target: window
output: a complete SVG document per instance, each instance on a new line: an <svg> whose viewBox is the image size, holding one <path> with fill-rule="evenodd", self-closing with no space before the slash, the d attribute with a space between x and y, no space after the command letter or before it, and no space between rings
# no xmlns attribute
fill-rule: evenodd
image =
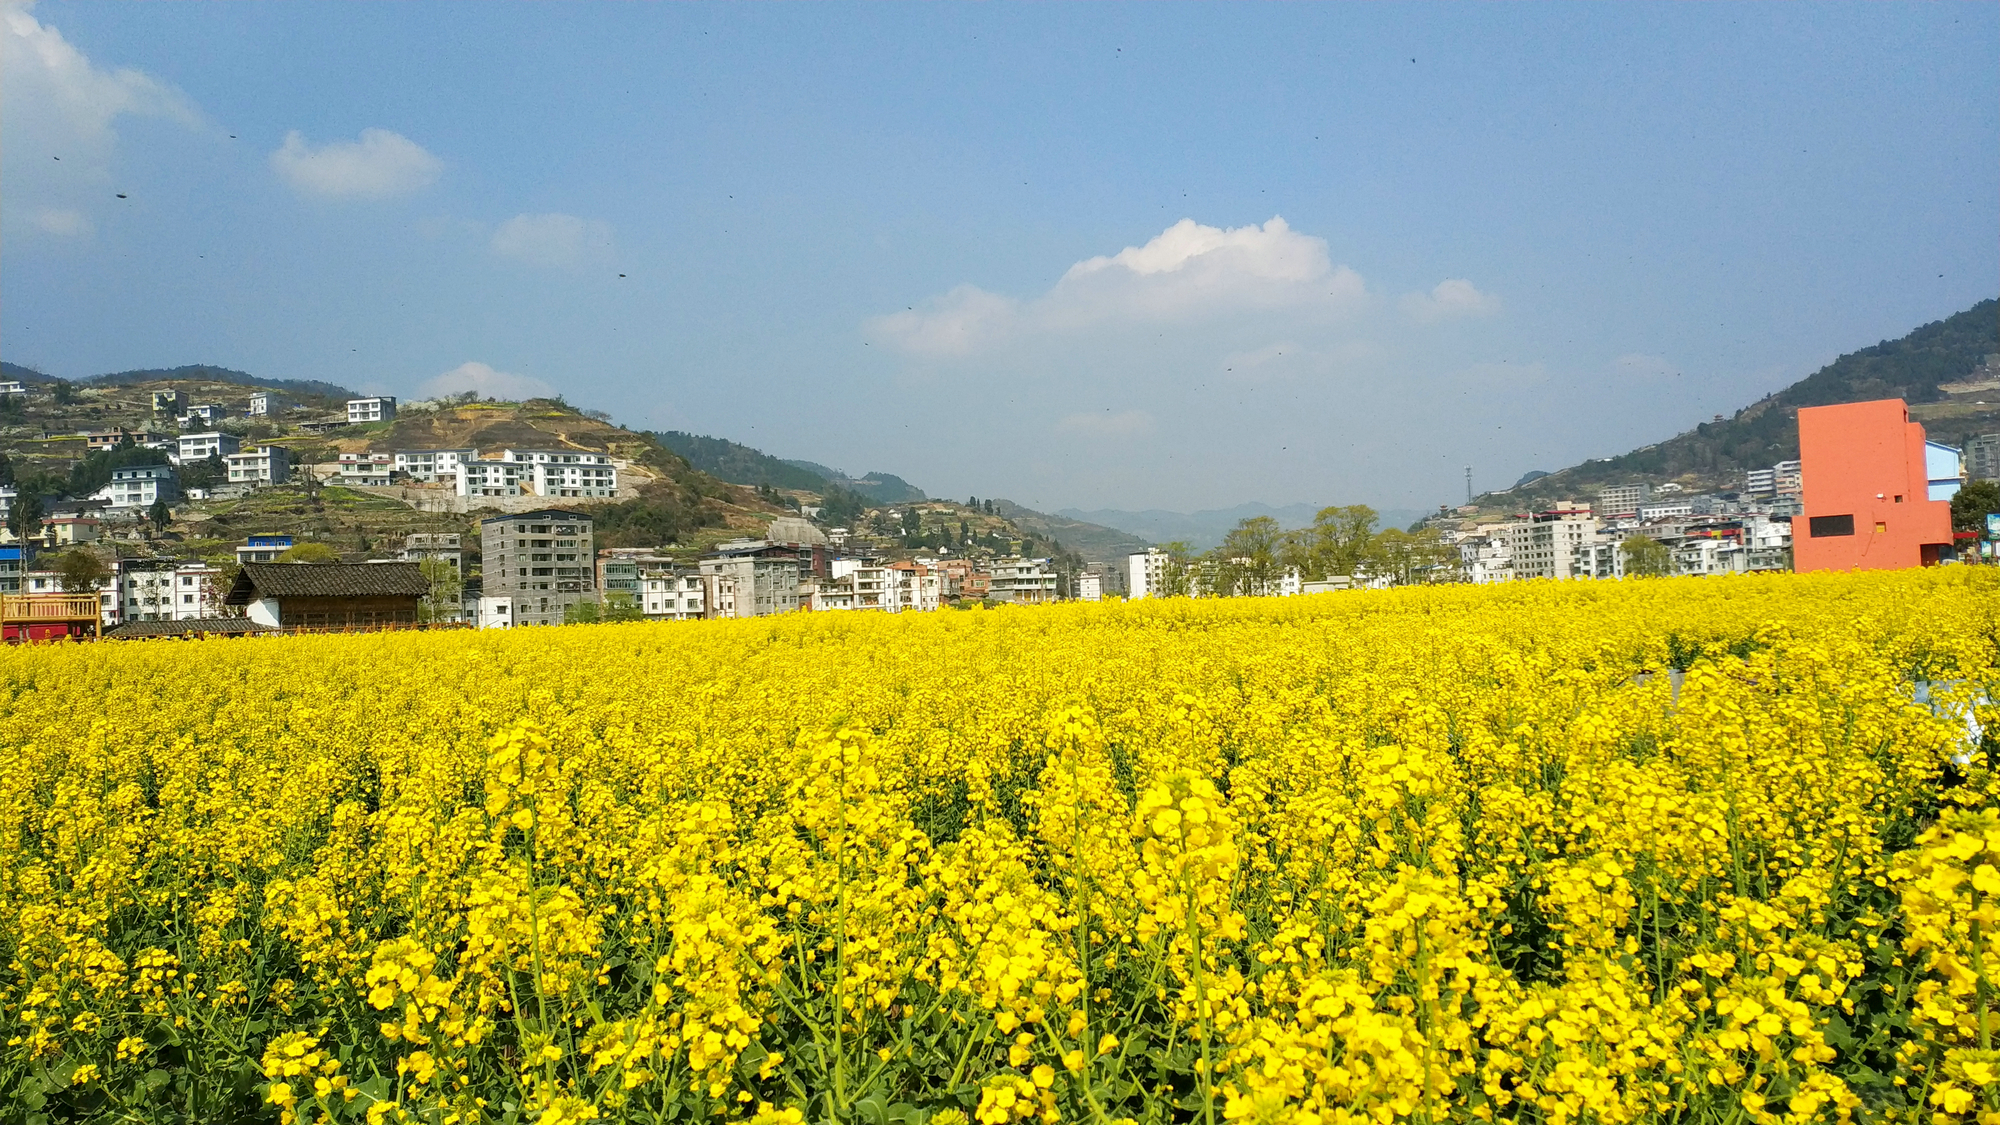
<svg viewBox="0 0 2000 1125"><path fill-rule="evenodd" d="M1817 516L1809 518L1809 536L1814 538L1825 537L1848 536L1854 535L1854 517L1850 514L1830 516Z"/></svg>

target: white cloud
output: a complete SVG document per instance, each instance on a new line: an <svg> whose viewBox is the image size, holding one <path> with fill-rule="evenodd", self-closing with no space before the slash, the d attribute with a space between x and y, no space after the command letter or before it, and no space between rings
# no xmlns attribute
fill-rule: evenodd
<svg viewBox="0 0 2000 1125"><path fill-rule="evenodd" d="M864 326L870 334L914 354L932 356L965 355L1014 338L1107 326L1139 326L1269 311L1318 316L1354 311L1368 300L1364 282L1352 269L1332 266L1324 239L1294 232L1280 216L1265 224L1225 229L1181 220L1142 246L1074 263L1048 292L1026 302L964 284L918 308L874 318Z"/></svg>
<svg viewBox="0 0 2000 1125"><path fill-rule="evenodd" d="M30 211L28 217L31 224L46 233L64 237L89 237L94 231L94 225L88 215L75 209L51 207L37 207Z"/></svg>
<svg viewBox="0 0 2000 1125"><path fill-rule="evenodd" d="M31 3L0 3L0 121L0 181L5 181L7 209L22 208L29 223L45 232L74 235L88 232L90 217L74 206L81 197L97 197L113 173L117 136L115 125L121 117L158 118L193 128L201 125L201 115L183 93L136 69L99 67L65 39L56 28L36 20Z"/></svg>
<svg viewBox="0 0 2000 1125"><path fill-rule="evenodd" d="M356 141L332 141L314 150L297 130L287 133L283 145L270 156L273 169L298 193L327 198L385 199L416 192L434 183L442 172L443 162L408 138L386 129L365 128Z"/></svg>
<svg viewBox="0 0 2000 1125"><path fill-rule="evenodd" d="M554 388L549 384L534 377L496 370L487 364L475 361L465 363L433 378L424 384L420 392L425 398L440 398L469 391L477 392L480 396L507 401L519 401L531 398L553 396Z"/></svg>
<svg viewBox="0 0 2000 1125"><path fill-rule="evenodd" d="M1401 298L1400 304L1406 315L1421 322L1429 323L1464 317L1488 316L1498 312L1501 304L1497 296L1481 292L1469 281L1462 279L1445 279L1428 293L1410 293Z"/></svg>
<svg viewBox="0 0 2000 1125"><path fill-rule="evenodd" d="M517 215L501 224L491 237L490 248L498 255L540 266L571 269L611 259L612 253L612 229L608 224L561 213Z"/></svg>
<svg viewBox="0 0 2000 1125"><path fill-rule="evenodd" d="M1154 416L1143 410L1112 411L1107 409L1099 412L1079 412L1066 415L1057 422L1056 429L1061 432L1096 437L1125 437L1151 432L1155 422Z"/></svg>

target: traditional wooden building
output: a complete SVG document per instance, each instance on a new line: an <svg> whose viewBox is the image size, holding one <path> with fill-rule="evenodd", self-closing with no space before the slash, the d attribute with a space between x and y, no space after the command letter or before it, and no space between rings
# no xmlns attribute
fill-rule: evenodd
<svg viewBox="0 0 2000 1125"><path fill-rule="evenodd" d="M226 605L245 606L247 619L274 628L377 628L418 623L418 601L430 590L416 563L388 562L360 564L330 563L246 563L224 601Z"/></svg>

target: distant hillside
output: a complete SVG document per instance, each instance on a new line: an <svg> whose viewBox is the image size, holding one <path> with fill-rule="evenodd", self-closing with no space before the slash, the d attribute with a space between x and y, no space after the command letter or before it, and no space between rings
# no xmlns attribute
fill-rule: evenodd
<svg viewBox="0 0 2000 1125"><path fill-rule="evenodd" d="M1685 478L1694 484L1721 487L1740 479L1743 471L1798 457L1796 416L1799 408L1898 397L1910 404L1913 418L1924 423L1932 438L1958 445L1971 435L2000 431L2000 385L1985 391L1986 382L1968 383L2000 349L2000 300L1989 299L1946 319L1920 327L1904 337L1846 354L1809 376L1723 419L1702 424L1677 436L1620 456L1573 466L1480 498L1484 504L1519 507L1539 501L1588 496L1602 485L1642 480L1656 482Z"/></svg>
<svg viewBox="0 0 2000 1125"><path fill-rule="evenodd" d="M31 386L48 384L58 381L57 378L31 368L9 362L0 361L0 378L9 381L17 381Z"/></svg>
<svg viewBox="0 0 2000 1125"><path fill-rule="evenodd" d="M807 469L729 440L677 431L650 432L653 439L687 460L693 466L722 480L741 485L768 485L779 488L824 493L829 486L828 475Z"/></svg>
<svg viewBox="0 0 2000 1125"><path fill-rule="evenodd" d="M1131 554L1145 551L1150 544L1142 538L1114 528L1057 515L1046 514L1022 507L1009 501L995 499L994 512L1023 529L1060 543L1064 549L1075 552L1087 562L1100 564L1110 569L1122 569L1125 558Z"/></svg>
<svg viewBox="0 0 2000 1125"><path fill-rule="evenodd" d="M200 381L263 388L343 400L360 396L349 389L322 381L269 378L252 375L244 372L207 365L187 365L171 369L143 369L97 375L79 381L82 385L101 386L128 386L142 383L166 381Z"/></svg>

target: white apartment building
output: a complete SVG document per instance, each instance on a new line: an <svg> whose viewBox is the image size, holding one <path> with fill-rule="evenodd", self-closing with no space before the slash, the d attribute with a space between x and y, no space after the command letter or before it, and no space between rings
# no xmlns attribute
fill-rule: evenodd
<svg viewBox="0 0 2000 1125"><path fill-rule="evenodd" d="M11 396L24 396L28 393L23 382L15 380L0 381L0 397Z"/></svg>
<svg viewBox="0 0 2000 1125"><path fill-rule="evenodd" d="M339 457L339 474L341 483L345 485L368 486L389 486L395 462L391 455L382 453L342 453Z"/></svg>
<svg viewBox="0 0 2000 1125"><path fill-rule="evenodd" d="M1076 596L1078 600L1095 602L1102 600L1102 581L1099 575L1092 573L1085 573L1078 576Z"/></svg>
<svg viewBox="0 0 2000 1125"><path fill-rule="evenodd" d="M989 569L991 577L988 596L993 600L1015 604L1041 604L1056 601L1058 576L1050 568L1051 559L1010 557L994 561Z"/></svg>
<svg viewBox="0 0 2000 1125"><path fill-rule="evenodd" d="M350 424L358 424L393 420L396 416L397 399L392 396L377 396L346 401L347 419Z"/></svg>
<svg viewBox="0 0 2000 1125"><path fill-rule="evenodd" d="M887 604L883 607L891 612L931 612L939 609L942 604L942 577L938 572L927 566L911 563L899 563L888 568Z"/></svg>
<svg viewBox="0 0 2000 1125"><path fill-rule="evenodd" d="M175 468L165 465L123 467L114 469L111 481L92 498L109 500L114 511L142 510L149 507L156 501L163 498L171 501L179 498L178 478Z"/></svg>
<svg viewBox="0 0 2000 1125"><path fill-rule="evenodd" d="M273 392L261 391L250 394L248 402L247 415L253 417L266 417L280 413L287 407L288 403L283 397Z"/></svg>
<svg viewBox="0 0 2000 1125"><path fill-rule="evenodd" d="M823 591L818 591L820 604L814 608L844 609L890 609L894 595L894 581L890 569L874 561L857 559L834 559L830 565L832 580Z"/></svg>
<svg viewBox="0 0 2000 1125"><path fill-rule="evenodd" d="M675 570L644 573L640 579L640 604L645 617L654 620L691 620L733 617L735 605L735 581L731 576Z"/></svg>
<svg viewBox="0 0 2000 1125"><path fill-rule="evenodd" d="M1135 599L1160 596L1170 562L1170 556L1157 548L1149 548L1145 553L1128 555L1128 596Z"/></svg>
<svg viewBox="0 0 2000 1125"><path fill-rule="evenodd" d="M282 484L289 480L290 452L282 446L255 446L248 450L224 457L230 484Z"/></svg>
<svg viewBox="0 0 2000 1125"><path fill-rule="evenodd" d="M1595 506L1597 512L1608 517L1636 515L1643 504L1650 500L1652 490L1649 483L1641 483L1606 487L1599 492Z"/></svg>
<svg viewBox="0 0 2000 1125"><path fill-rule="evenodd" d="M152 407L155 413L164 413L177 417L185 411L186 401L186 394L179 390L157 390L152 393Z"/></svg>
<svg viewBox="0 0 2000 1125"><path fill-rule="evenodd" d="M104 618L106 627L132 621L170 621L212 618L221 615L220 604L225 591L219 587L220 570L203 563L153 559L121 559L114 573Z"/></svg>
<svg viewBox="0 0 2000 1125"><path fill-rule="evenodd" d="M183 427L195 424L212 425L227 418L228 412L226 405L220 403L192 404L178 420Z"/></svg>
<svg viewBox="0 0 2000 1125"><path fill-rule="evenodd" d="M211 456L223 457L241 451L241 439L233 434L213 431L180 435L176 442L176 454L180 464L206 459Z"/></svg>
<svg viewBox="0 0 2000 1125"><path fill-rule="evenodd" d="M428 558L438 558L447 562L462 576L464 572L463 561L462 535L454 533L412 533L406 537L404 545L398 556L399 560L409 562L419 562Z"/></svg>
<svg viewBox="0 0 2000 1125"><path fill-rule="evenodd" d="M1693 504L1685 499L1652 502L1641 506L1638 512L1639 518L1643 521L1649 521L1685 517L1693 515Z"/></svg>
<svg viewBox="0 0 2000 1125"><path fill-rule="evenodd" d="M797 554L788 548L765 546L722 550L699 561L702 573L733 577L735 585L735 616L749 617L791 612L800 608L801 567Z"/></svg>
<svg viewBox="0 0 2000 1125"><path fill-rule="evenodd" d="M513 462L498 460L474 459L459 461L455 475L457 495L467 497L509 497L522 495L521 481L523 470L529 467Z"/></svg>
<svg viewBox="0 0 2000 1125"><path fill-rule="evenodd" d="M404 475L409 479L423 482L456 481L461 464L478 459L477 451L473 449L451 449L447 450L424 450L398 451L393 454L395 471Z"/></svg>
<svg viewBox="0 0 2000 1125"><path fill-rule="evenodd" d="M574 450L526 450L504 449L500 459L529 467L524 480L538 496L571 498L616 496L616 472L608 455Z"/></svg>
<svg viewBox="0 0 2000 1125"><path fill-rule="evenodd" d="M1520 579L1541 578L1567 579L1581 576L1581 548L1600 539L1597 520L1591 518L1560 518L1548 520L1512 523L1503 526L1512 577Z"/></svg>

